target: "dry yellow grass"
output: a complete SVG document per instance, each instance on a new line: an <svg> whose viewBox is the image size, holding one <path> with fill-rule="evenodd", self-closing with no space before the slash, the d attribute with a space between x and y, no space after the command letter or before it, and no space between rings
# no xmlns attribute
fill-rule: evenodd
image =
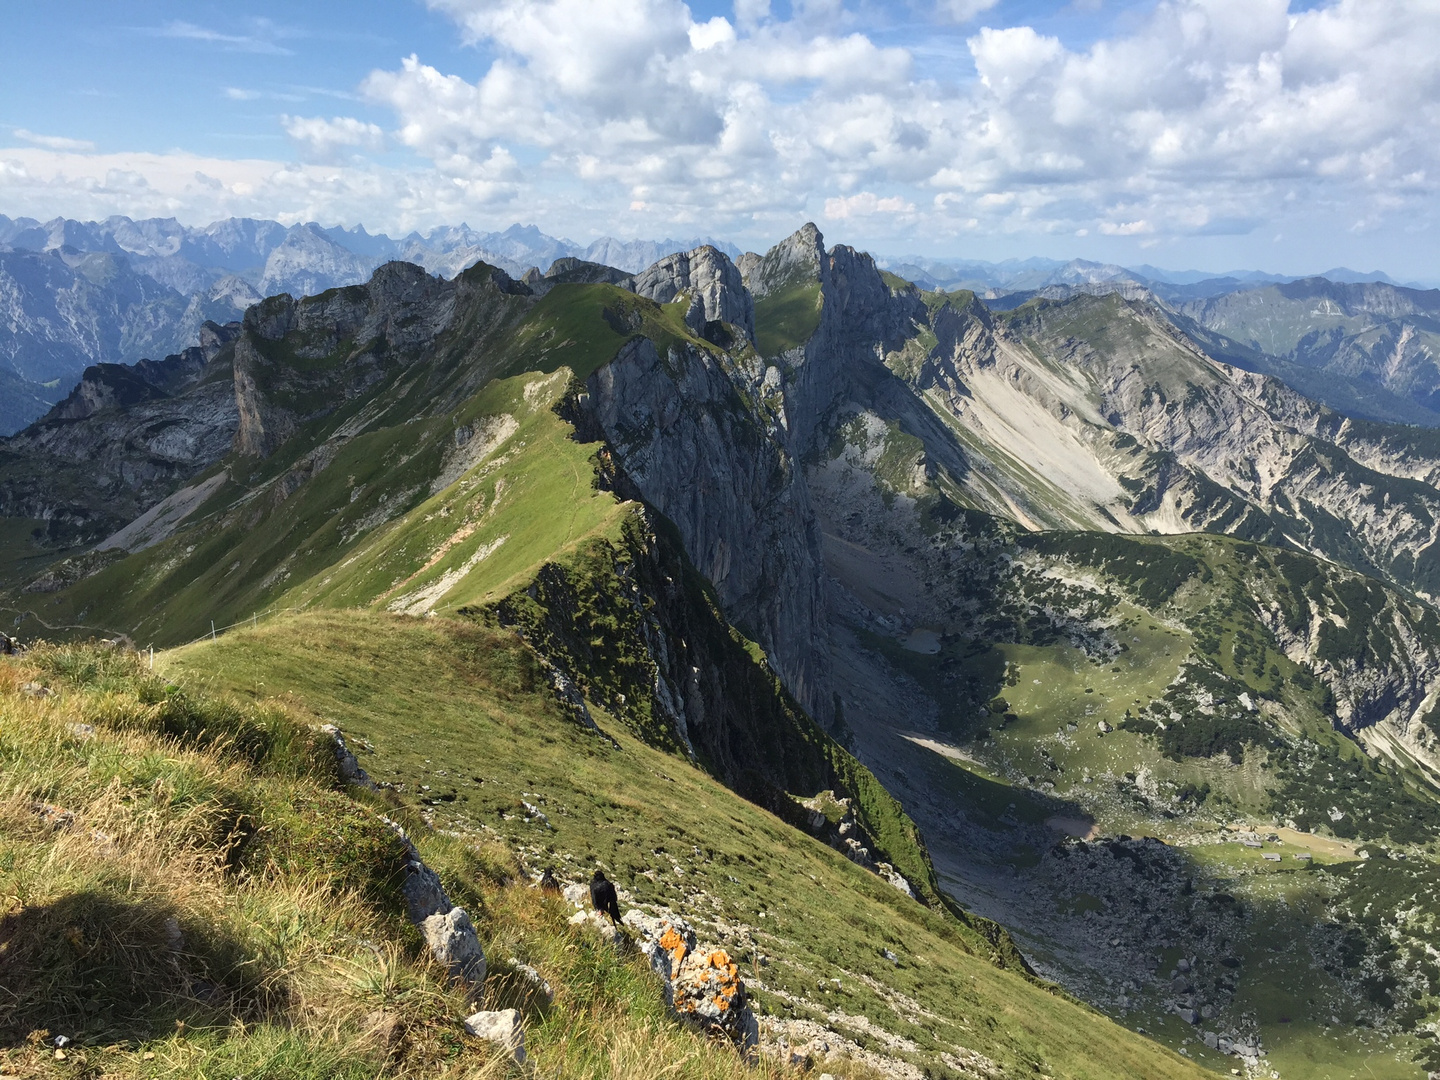
<svg viewBox="0 0 1440 1080"><path fill-rule="evenodd" d="M317 755L303 716L279 701L241 708L228 700L184 699L123 653L71 648L40 651L24 660L0 663L0 1072L17 1076L368 1078L499 1077L518 1070L464 1031L459 1022L476 1003L433 962L400 912L393 876L394 835L371 807L340 793L329 749ZM483 1005L523 1009L532 1050L530 1071L561 1078L582 1077L779 1080L778 1066L747 1066L730 1048L710 1044L665 1018L658 985L641 962L566 926L563 904L538 900L503 847L436 838L426 847L468 877L450 884L464 894L493 961ZM553 1006L536 999L509 964L523 955L557 990ZM45 683L54 693L35 697L20 690L27 683ZM55 1035L74 1040L57 1055Z"/></svg>

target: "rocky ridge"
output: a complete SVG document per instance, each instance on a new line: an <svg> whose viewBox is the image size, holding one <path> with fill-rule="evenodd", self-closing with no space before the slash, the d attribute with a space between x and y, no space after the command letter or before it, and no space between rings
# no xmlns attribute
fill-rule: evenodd
<svg viewBox="0 0 1440 1080"><path fill-rule="evenodd" d="M738 787L756 745L742 745L719 703L738 686L683 615L704 605L686 582L679 549L710 583L723 614L756 642L788 691L875 766L937 840L942 881L968 904L1001 917L1034 915L945 836L968 813L923 780L925 757L978 754L1005 785L1050 800L1060 821L1125 806L1156 818L1189 814L1197 797L1164 761L1204 760L1218 779L1228 767L1262 773L1261 755L1311 754L1332 721L1392 755L1397 767L1428 764L1440 634L1427 601L1310 557L1306 550L1419 583L1436 466L1424 441L1392 427L1344 420L1268 379L1217 361L1146 302L1087 296L996 315L966 298L925 295L809 226L770 252L731 264L711 248L666 260L639 277L568 263L554 277L520 283L489 266L445 283L412 266L386 265L366 287L257 305L204 370L229 362L236 434L220 461L248 471L251 529L302 490L377 501L343 536L346 545L426 501L449 459L480 431L451 409L513 362L517 340L547 373L569 360L578 378L563 395L544 374L515 395L559 398L559 412L595 450L596 483L657 512L640 517L651 551L671 524L679 543L661 558L619 548L582 568L548 567L496 614L545 654L569 685L629 724L660 720L667 735ZM1012 683L1021 653L988 673L963 666L974 655L1005 646L1076 651L1072 671L1119 676L1139 633L1170 636L1147 694L1099 706L1025 742L1002 736L1003 752L962 744L1032 720ZM415 477L333 487L340 448L384 419L397 425L444 423L445 455L411 437L394 469L428 453ZM595 301L594 334L613 334L614 351L582 364L574 322L526 323L569 296ZM101 380L71 403L71 430L144 409L100 394ZM1053 950L1054 972L1095 1001L1105 992L1074 973L1086 950ZM1108 752L1120 741L1147 763L1138 769L1073 763L1069 754ZM1275 773L1275 813L1315 814ZM937 657L936 684L905 675L903 653ZM509 434L479 438L498 461L520 450ZM818 772L777 786L809 794L832 779ZM1027 922L1035 949L1051 949L1052 924ZM1170 1006L1202 1013L1209 1003L1180 994ZM876 862L872 843L857 836L851 854ZM477 524L468 518L445 544L460 544ZM1049 888L1066 877L1040 857ZM1215 1037L1243 1034L1236 1016ZM771 788L756 799L785 810Z"/></svg>
<svg viewBox="0 0 1440 1080"><path fill-rule="evenodd" d="M1434 426L1440 395L1440 293L1377 283L1343 283L1317 277L1175 305L1179 316L1255 350L1260 371L1271 357L1280 362L1274 373L1290 380L1297 389L1328 401L1335 383L1370 384L1413 409L1413 421ZM1377 415L1361 405L1361 415Z"/></svg>
<svg viewBox="0 0 1440 1080"><path fill-rule="evenodd" d="M1265 377L1213 361L1146 303L1086 296L1058 305L1034 304L1004 316L944 298L929 306L913 287L886 281L871 259L843 246L828 251L811 225L763 256L745 255L739 268L712 247L665 259L637 277L609 280L661 304L688 295L686 325L700 339L736 326L739 344L660 346L638 335L588 378L582 409L611 446L635 491L677 525L690 557L718 590L729 615L756 635L788 686L812 713L829 721L833 712L825 612L830 604L815 509L802 461L855 416L869 424L870 469L902 467L913 494L933 491L1025 524L1171 533L1202 529L1299 547L1426 592L1440 494L1433 486L1440 458L1393 429L1347 421ZM233 344L218 330L180 360L90 378L42 424L5 447L13 462L89 459L102 445L133 446L137 419L148 432L143 466L118 454L144 487L121 496L120 511L137 517L167 485L210 466L226 451L265 459L304 424L366 397L454 332L468 280L444 282L404 264L389 264L369 284L298 302L284 295L251 307ZM783 297L814 304L813 329L769 358L753 348L755 311ZM73 534L84 513L34 489L6 484L9 513L50 521ZM1409 732L1434 675L1421 668L1407 684L1364 696L1394 702L1389 721ZM522 310L540 290L489 271L484 279ZM217 380L228 362L235 391L228 403ZM556 278L596 273L579 263L562 265ZM181 434L198 418L208 434L199 440ZM1373 709L1355 712L1355 727L1369 727ZM344 350L344 366L316 362Z"/></svg>
<svg viewBox="0 0 1440 1080"><path fill-rule="evenodd" d="M1213 361L1172 331L1153 309L1112 298L1084 298L1052 310L1043 306L1001 323L974 307L958 313L946 307L934 319L939 344L912 377L916 389L963 432L969 448L984 454L986 469L926 439L924 453L947 474L939 483L964 500L1034 525L1066 525L1129 532L1216 531L1307 550L1430 596L1429 558L1440 499L1428 443L1392 428L1350 421L1302 398L1276 380ZM1104 339L1076 337L1103 317ZM1114 341L1126 325L1140 347Z"/></svg>
<svg viewBox="0 0 1440 1080"><path fill-rule="evenodd" d="M112 217L101 222L13 220L0 215L0 307L8 330L0 333L0 360L19 380L8 410L0 410L0 435L16 431L45 412L46 405L65 393L85 367L99 363L130 363L177 353L192 343L203 321L229 322L266 296L287 292L296 298L365 282L374 270L388 261L407 260L447 279L482 261L520 277L528 266L578 258L618 267L625 277L650 266L668 252L687 251L716 241L623 242L606 237L584 247L517 225L501 232L478 232L462 225L394 239L362 229L323 228L313 222L286 227L272 221L229 219L196 229L171 220ZM58 379L57 394L46 386Z"/></svg>

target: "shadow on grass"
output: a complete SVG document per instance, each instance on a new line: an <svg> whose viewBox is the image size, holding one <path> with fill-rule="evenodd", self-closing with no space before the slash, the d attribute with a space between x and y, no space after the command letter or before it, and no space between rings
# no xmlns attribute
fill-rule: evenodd
<svg viewBox="0 0 1440 1080"><path fill-rule="evenodd" d="M171 905L128 902L99 891L80 891L48 904L22 908L0 919L0 1045L18 1045L33 1031L45 1030L84 1042L142 1039L174 1030L178 1022L193 1026L260 1017L284 1006L288 996L284 983L236 939L184 915Z"/></svg>

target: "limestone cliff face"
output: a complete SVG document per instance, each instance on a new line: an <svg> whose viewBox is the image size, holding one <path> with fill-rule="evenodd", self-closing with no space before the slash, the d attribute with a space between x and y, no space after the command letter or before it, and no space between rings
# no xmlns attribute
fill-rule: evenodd
<svg viewBox="0 0 1440 1080"><path fill-rule="evenodd" d="M774 410L754 395L764 378L755 365L742 366L727 352L690 347L661 356L651 341L637 338L587 380L588 408L642 496L678 527L692 562L715 586L728 617L762 645L789 690L813 711L828 716L828 666L824 635L824 598L818 542L810 496Z"/></svg>
<svg viewBox="0 0 1440 1080"><path fill-rule="evenodd" d="M142 360L133 365L100 364L87 368L78 385L46 415L45 420L81 420L103 411L127 409L143 401L173 397L186 391L198 381L223 347L238 336L240 323L232 323L222 326L208 322L201 327L199 344L161 361Z"/></svg>
<svg viewBox="0 0 1440 1080"><path fill-rule="evenodd" d="M713 333L707 333L708 324L720 322L738 327L750 343L755 340L754 307L750 292L745 288L740 272L727 256L708 245L689 252L679 253L665 257L634 278L632 287L637 294L662 303L671 303L682 293L690 295L690 304L684 321L698 336L713 337Z"/></svg>
<svg viewBox="0 0 1440 1080"><path fill-rule="evenodd" d="M770 295L797 281L819 281L825 257L822 235L813 223L809 223L762 255L747 253L741 257L738 267L749 290L757 300Z"/></svg>
<svg viewBox="0 0 1440 1080"><path fill-rule="evenodd" d="M663 358L650 341L633 341L587 382L591 410L642 496L678 526L691 560L715 585L729 618L759 641L789 690L815 715L826 720L834 713L828 623L829 601L817 518L802 463L829 408L866 369L884 370L877 357L910 332L925 310L914 289L891 290L870 258L843 246L826 253L819 230L809 224L761 257L748 259L748 291L735 265L711 247L668 258L635 278L635 292L664 303L691 289L693 329L718 320L742 327L755 340L752 293L760 299L793 289L817 291L818 325L807 339L767 362L742 344L725 350L673 349Z"/></svg>
<svg viewBox="0 0 1440 1080"><path fill-rule="evenodd" d="M236 345L233 375L233 393L237 409L238 423L232 445L234 453L265 458L290 436L298 426L295 415L289 410L271 402L273 397L262 388L268 362L248 335Z"/></svg>
<svg viewBox="0 0 1440 1080"><path fill-rule="evenodd" d="M919 358L895 352L887 359L952 427L949 431L926 430L908 418L906 431L924 436L923 459L941 463L946 488L1035 528L1069 524L1106 531L1217 532L1304 550L1435 598L1431 554L1440 526L1440 465L1425 434L1345 419L1269 378L1216 362L1183 336L1152 305L1110 297L1085 297L1001 318L976 305L941 306L928 323L936 342ZM1440 696L1440 665L1434 612L1367 584L1367 614L1313 602L1308 625L1289 628L1276 610L1265 618L1290 659L1311 666L1334 694L1338 721L1385 751L1431 763L1434 737L1420 719ZM888 437L871 404L866 411L877 463ZM1325 638L1358 622L1360 637L1343 647L1326 647Z"/></svg>
<svg viewBox="0 0 1440 1080"><path fill-rule="evenodd" d="M439 337L454 316L456 283L435 278L411 263L388 263L378 269L367 285L335 290L298 301L284 293L248 309L235 350L234 391L239 421L232 448L237 454L266 457L291 436L301 424L338 407L345 401L369 393L398 366L408 364Z"/></svg>
<svg viewBox="0 0 1440 1080"><path fill-rule="evenodd" d="M1440 754L1434 734L1421 722L1440 696L1440 643L1436 639L1436 616L1419 605L1410 608L1391 597L1381 601L1356 629L1372 651L1370 656L1325 648L1323 637L1342 624L1361 621L1353 611L1349 619L1312 600L1309 620L1299 628L1287 624L1276 609L1260 609L1261 617L1291 660L1309 665L1334 693L1336 717L1348 730L1392 757L1413 756L1440 775ZM1378 596L1380 588L1371 584L1370 590Z"/></svg>
<svg viewBox="0 0 1440 1080"><path fill-rule="evenodd" d="M809 223L761 257L749 253L741 259L745 282L757 301L811 287L818 291L816 326L809 335L774 358L784 374L785 417L792 448L801 455L808 450L822 419L855 379L876 367L886 351L899 347L926 317L923 303L914 287L890 288L869 256L842 245L826 252L822 234Z"/></svg>
<svg viewBox="0 0 1440 1080"><path fill-rule="evenodd" d="M100 539L127 523L228 452L239 421L231 376L233 341L239 325L210 326L198 345L160 362L144 361L136 365L98 364L88 369L76 389L39 421L0 443L0 514L46 521L46 541L68 544Z"/></svg>
<svg viewBox="0 0 1440 1080"><path fill-rule="evenodd" d="M1032 527L1064 526L1135 532L1218 531L1307 550L1433 597L1440 596L1440 565L1431 553L1440 530L1440 444L1419 432L1345 419L1269 378L1214 361L1151 305L1113 296L1080 298L999 317L978 308L941 307L930 324L938 342L915 368L912 385L963 430L972 470L956 479L978 503Z"/></svg>

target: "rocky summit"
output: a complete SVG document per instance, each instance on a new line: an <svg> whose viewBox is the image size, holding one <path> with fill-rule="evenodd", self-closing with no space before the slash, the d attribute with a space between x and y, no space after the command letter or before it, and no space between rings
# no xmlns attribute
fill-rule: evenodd
<svg viewBox="0 0 1440 1080"><path fill-rule="evenodd" d="M364 282L378 266L399 258L448 277L481 259L520 277L531 267L552 267L557 260L598 260L636 274L668 252L698 247L707 241L622 242L606 236L584 247L517 224L501 232L478 232L461 225L398 238L368 234L364 228L324 228L314 223L284 226L274 221L232 217L200 228L184 226L172 218L135 220L120 215L89 223L60 217L46 222L0 215L0 428L0 434L12 434L45 412L91 364L131 363L180 351L193 344L202 323L234 321L261 298L286 292L297 297Z"/></svg>
<svg viewBox="0 0 1440 1080"><path fill-rule="evenodd" d="M12 223L0 270L70 310L104 311L121 332L45 345L84 366L77 385L0 445L0 600L10 637L0 675L0 981L11 994L0 1065L54 1069L58 1054L117 1076L166 1060L236 1075L288 1057L334 1062L323 1075L419 1075L444 1063L580 1077L606 1059L645 1076L695 1061L695 1075L954 1077L1414 1076L1438 1069L1440 825L1440 447L1431 422L1433 293L1315 279L1180 295L1088 266L1027 296L986 297L801 230L763 254L698 243L635 266L613 241L585 250L521 232L412 239L456 258L438 274L371 238L241 222L199 233L111 221L105 236L152 270L47 244L66 229ZM167 359L121 363L169 273L264 251L263 298L222 277L171 321L187 338ZM585 885L598 867L616 884L622 919L594 911ZM42 323L11 319L12 351Z"/></svg>

